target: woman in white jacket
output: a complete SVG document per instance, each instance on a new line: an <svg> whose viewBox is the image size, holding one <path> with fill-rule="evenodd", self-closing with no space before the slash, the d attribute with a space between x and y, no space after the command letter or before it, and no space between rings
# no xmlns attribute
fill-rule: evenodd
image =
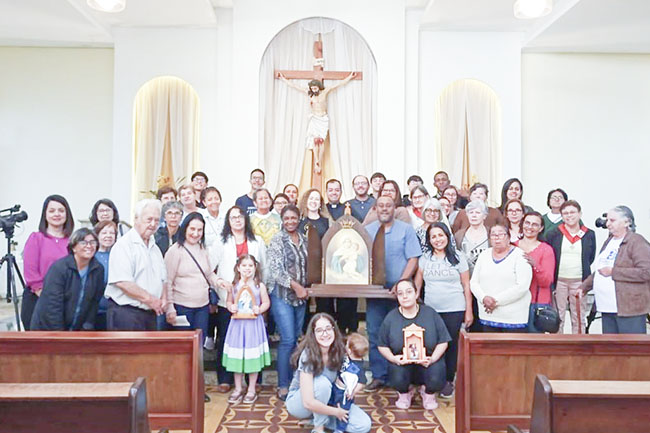
<svg viewBox="0 0 650 433"><path fill-rule="evenodd" d="M217 289L219 297L219 302L216 314L216 339L218 387L218 391L227 392L233 382L232 373L226 372L222 365L224 341L231 315L226 306L227 291L232 288L232 283L234 279L234 267L239 256L243 254L249 254L255 257L258 262L264 279L266 271L266 248L262 239L254 234L249 218L246 212L237 206L232 206L225 215L223 230L220 237L210 247L211 260L217 266Z"/></svg>
<svg viewBox="0 0 650 433"><path fill-rule="evenodd" d="M522 250L510 244L510 236L506 226L499 224L490 227L489 236L492 247L482 252L477 261L470 282L471 290L479 302L479 319L485 332L526 332L531 296L529 288L532 277L532 268L525 259Z"/></svg>

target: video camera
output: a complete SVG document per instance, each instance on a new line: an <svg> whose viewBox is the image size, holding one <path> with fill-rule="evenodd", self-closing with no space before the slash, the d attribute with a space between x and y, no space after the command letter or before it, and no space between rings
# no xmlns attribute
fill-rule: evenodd
<svg viewBox="0 0 650 433"><path fill-rule="evenodd" d="M9 237L12 234L16 224L24 221L28 219L28 214L24 211L20 211L21 205L14 205L13 207L1 210L0 211L0 231L4 231Z"/></svg>
<svg viewBox="0 0 650 433"><path fill-rule="evenodd" d="M606 223L607 225L607 212L606 212L602 214L602 217L597 218L595 221L595 225L596 227L605 229L607 228Z"/></svg>

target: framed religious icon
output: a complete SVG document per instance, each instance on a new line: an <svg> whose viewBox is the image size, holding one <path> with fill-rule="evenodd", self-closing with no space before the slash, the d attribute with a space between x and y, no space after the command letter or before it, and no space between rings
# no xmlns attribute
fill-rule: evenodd
<svg viewBox="0 0 650 433"><path fill-rule="evenodd" d="M407 362L416 363L425 359L426 356L424 344L424 333L425 329L413 323L403 329L403 339L404 343L403 350L403 357Z"/></svg>
<svg viewBox="0 0 650 433"><path fill-rule="evenodd" d="M256 299L252 291L248 285L243 285L239 290L235 299L235 304L237 308L237 312L232 315L232 318L239 319L253 319L258 316L253 312L253 307L257 305Z"/></svg>
<svg viewBox="0 0 650 433"><path fill-rule="evenodd" d="M345 213L332 224L321 240L316 236L308 235L308 280L311 284L308 290L309 296L320 297L344 297L395 298L390 292L383 287L385 279L384 267L384 232L380 231L374 242L361 223L350 215L349 204L346 204Z"/></svg>

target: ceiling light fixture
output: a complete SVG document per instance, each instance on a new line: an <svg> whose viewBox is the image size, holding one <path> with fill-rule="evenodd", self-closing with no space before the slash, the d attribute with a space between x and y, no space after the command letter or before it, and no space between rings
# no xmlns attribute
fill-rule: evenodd
<svg viewBox="0 0 650 433"><path fill-rule="evenodd" d="M521 19L532 19L541 17L549 14L552 10L553 4L553 0L515 0L513 9L515 17Z"/></svg>
<svg viewBox="0 0 650 433"><path fill-rule="evenodd" d="M103 12L115 13L123 11L125 8L126 0L87 0L88 6L96 10Z"/></svg>

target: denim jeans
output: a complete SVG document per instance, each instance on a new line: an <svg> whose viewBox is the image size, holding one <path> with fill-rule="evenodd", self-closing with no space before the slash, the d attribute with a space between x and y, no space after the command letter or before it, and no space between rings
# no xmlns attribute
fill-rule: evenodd
<svg viewBox="0 0 650 433"><path fill-rule="evenodd" d="M293 416L300 419L307 419L313 417L314 427L324 426L330 429L334 430L336 426L336 417L314 413L305 408L303 403L300 388L292 391L287 395L286 405L287 411ZM355 404L352 404L348 413L348 423L346 432L351 433L367 433L371 427L371 419L366 413ZM327 404L330 398L332 384L326 376L322 375L313 378L313 386L314 398L324 404Z"/></svg>
<svg viewBox="0 0 650 433"><path fill-rule="evenodd" d="M184 326L185 327L178 326L173 328L176 330L189 330L198 329L202 330L202 334L201 345L204 342L207 334L209 318L209 305L195 308L187 307L178 304L174 304L174 307L178 316L185 316L190 323L190 327Z"/></svg>
<svg viewBox="0 0 650 433"><path fill-rule="evenodd" d="M366 313L367 329L369 339L370 347L369 355L370 367L372 373L373 379L377 379L386 383L388 379L388 362L378 351L377 346L379 330L383 321L387 314L398 306L397 301L390 299L367 299Z"/></svg>
<svg viewBox="0 0 650 433"><path fill-rule="evenodd" d="M625 317L619 315L615 313L602 313L602 334L647 334L646 321L646 315L641 315Z"/></svg>
<svg viewBox="0 0 650 433"><path fill-rule="evenodd" d="M292 369L290 362L290 357L296 346L296 342L302 330L305 317L306 303L302 305L295 307L288 304L282 299L277 296L275 289L270 295L271 301L271 312L275 321L277 329L280 335L280 341L278 345L277 358L278 388L288 388L291 379Z"/></svg>

